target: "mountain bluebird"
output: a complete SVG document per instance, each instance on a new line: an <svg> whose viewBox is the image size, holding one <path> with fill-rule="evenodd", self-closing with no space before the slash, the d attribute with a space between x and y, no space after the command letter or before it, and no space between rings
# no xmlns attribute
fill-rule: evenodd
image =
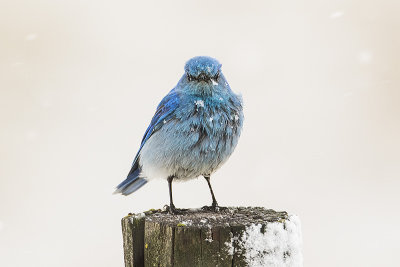
<svg viewBox="0 0 400 267"><path fill-rule="evenodd" d="M172 196L172 180L186 180L203 176L207 181L212 197L212 210L216 210L218 205L210 183L210 177L230 156L236 147L241 132L243 120L242 103L241 97L232 92L221 70L221 65L216 59L202 56L190 59L185 66L185 73L176 86L162 100L158 106L154 116L142 139L140 147L135 157L130 171L126 179L117 186L115 193L126 195L133 193L152 179L157 178L168 179L170 202L169 211L173 213L180 212L174 206Z"/></svg>

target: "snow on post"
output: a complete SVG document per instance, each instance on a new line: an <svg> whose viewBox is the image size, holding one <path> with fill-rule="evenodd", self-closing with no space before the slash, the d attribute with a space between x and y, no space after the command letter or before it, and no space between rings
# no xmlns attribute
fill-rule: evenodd
<svg viewBox="0 0 400 267"><path fill-rule="evenodd" d="M153 210L140 214L131 214L122 219L124 246L125 266L234 266L302 266L302 254L301 249L302 241L300 220L297 216L258 207L234 207L215 212L200 210L190 210L178 215L173 215L160 210Z"/></svg>

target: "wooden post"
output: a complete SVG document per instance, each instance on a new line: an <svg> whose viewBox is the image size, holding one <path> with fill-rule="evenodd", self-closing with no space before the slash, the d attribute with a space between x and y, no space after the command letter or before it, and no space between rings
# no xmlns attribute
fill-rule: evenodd
<svg viewBox="0 0 400 267"><path fill-rule="evenodd" d="M301 240L301 233L300 222L297 216L257 207L239 207L225 209L218 212L214 212L199 210L189 210L179 215L172 215L162 210L151 210L141 214L130 214L122 219L122 228L124 244L125 267L154 266L231 266L302 266Z"/></svg>

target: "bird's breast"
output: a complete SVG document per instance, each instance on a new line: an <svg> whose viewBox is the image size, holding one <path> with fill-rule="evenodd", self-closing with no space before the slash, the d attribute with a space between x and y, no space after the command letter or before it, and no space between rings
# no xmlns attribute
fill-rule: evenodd
<svg viewBox="0 0 400 267"><path fill-rule="evenodd" d="M236 139L240 134L243 117L241 107L236 107L226 101L221 97L212 99L196 98L192 99L192 101L188 101L182 109L184 112L177 115L178 124L182 125L175 130L181 132L182 138L187 139L190 144L192 149L199 149L203 154L212 151L220 151L231 146L235 146Z"/></svg>
<svg viewBox="0 0 400 267"><path fill-rule="evenodd" d="M236 107L225 103L216 104L211 102L210 100L198 98L184 103L174 115L173 119L166 121L162 127L150 137L143 148L141 155L141 161L150 177L152 170L162 170L163 173L169 173L181 177L196 177L203 174L212 173L227 160L235 148L239 138L242 125L243 114L240 107Z"/></svg>

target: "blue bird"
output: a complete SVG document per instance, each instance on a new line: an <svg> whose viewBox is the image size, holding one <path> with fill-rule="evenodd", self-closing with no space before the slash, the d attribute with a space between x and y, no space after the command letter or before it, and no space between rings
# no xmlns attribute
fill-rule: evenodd
<svg viewBox="0 0 400 267"><path fill-rule="evenodd" d="M173 213L180 212L174 206L172 196L172 180L186 180L203 176L207 181L212 197L212 209L216 210L218 205L210 183L210 177L232 154L238 142L243 124L242 100L240 96L233 93L221 71L221 65L217 60L210 57L201 56L190 59L185 66L185 73L174 88L164 97L158 106L154 116L144 135L139 149L135 157L130 171L126 179L118 185L115 192L124 195L128 195L136 191L152 179L159 178L168 179L170 202L169 211Z"/></svg>

